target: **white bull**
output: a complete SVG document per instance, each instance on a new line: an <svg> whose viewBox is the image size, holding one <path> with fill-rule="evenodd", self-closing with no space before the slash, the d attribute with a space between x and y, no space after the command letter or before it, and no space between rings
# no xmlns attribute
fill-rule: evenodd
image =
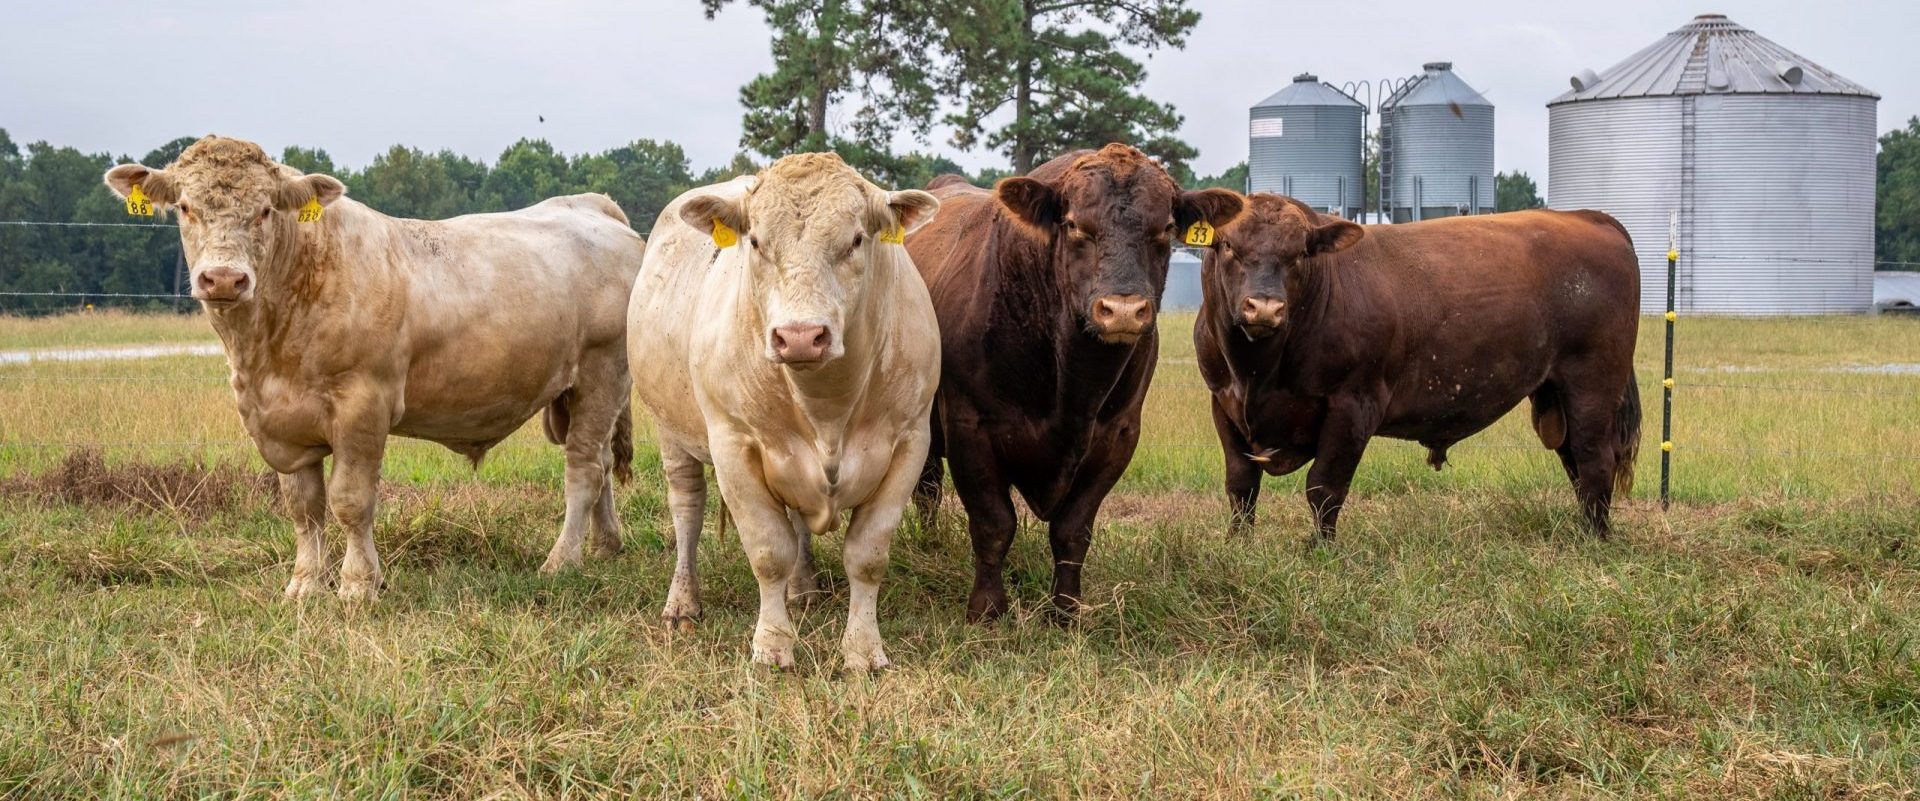
<svg viewBox="0 0 1920 801"><path fill-rule="evenodd" d="M901 236L931 219L939 203L926 191L881 191L831 154L803 154L780 159L759 175L690 191L659 216L629 311L629 357L639 396L656 420L676 534L677 564L664 613L670 624L685 624L701 613L695 560L707 490L701 463L711 463L759 585L760 607L753 642L754 661L790 667L795 637L786 602L814 588L809 536L836 529L842 512L852 512L843 550L851 600L842 651L849 670L877 669L888 665L877 624L877 596L891 541L929 448L928 418L939 373L938 329L929 295L901 243Z"/></svg>
<svg viewBox="0 0 1920 801"><path fill-rule="evenodd" d="M600 553L618 551L620 537L608 472L627 473L632 451L623 313L645 246L616 205L602 194L555 198L517 212L428 221L390 218L345 197L345 185L328 175L305 175L269 159L259 145L211 135L190 146L165 170L124 163L109 170L104 180L116 193L176 211L194 292L224 344L239 412L266 463L281 474L282 491L296 526L297 552L286 596L300 598L324 588L331 565L324 534L328 509L349 534L337 587L341 598L374 600L384 583L372 536L379 470L389 433L438 442L475 461L541 410L548 410L548 434L566 446L566 518L544 570L577 565L590 518ZM323 476L322 459L333 456L332 476Z"/></svg>

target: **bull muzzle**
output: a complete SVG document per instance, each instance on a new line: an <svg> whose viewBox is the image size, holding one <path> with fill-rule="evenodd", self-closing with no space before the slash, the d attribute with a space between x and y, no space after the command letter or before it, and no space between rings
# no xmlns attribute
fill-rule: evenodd
<svg viewBox="0 0 1920 801"><path fill-rule="evenodd" d="M779 325L770 332L769 347L776 363L802 368L817 366L833 358L834 337L831 330L826 324L807 322Z"/></svg>
<svg viewBox="0 0 1920 801"><path fill-rule="evenodd" d="M1150 329L1154 321L1153 301L1143 295L1131 294L1127 295L1106 295L1093 301L1090 312L1090 327L1102 342L1130 344L1136 341Z"/></svg>
<svg viewBox="0 0 1920 801"><path fill-rule="evenodd" d="M222 266L209 268L200 272L194 276L191 294L195 299L218 304L236 303L250 298L253 290L253 282L249 271Z"/></svg>
<svg viewBox="0 0 1920 801"><path fill-rule="evenodd" d="M1272 335L1285 321L1286 301L1268 296L1250 296L1243 299L1238 314L1238 324L1250 339L1259 339Z"/></svg>

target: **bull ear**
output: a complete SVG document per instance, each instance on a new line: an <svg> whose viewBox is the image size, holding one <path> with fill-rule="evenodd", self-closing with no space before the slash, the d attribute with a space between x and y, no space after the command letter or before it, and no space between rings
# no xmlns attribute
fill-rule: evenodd
<svg viewBox="0 0 1920 801"><path fill-rule="evenodd" d="M932 220L937 213L940 203L931 193L918 190L902 190L888 193L887 203L892 219L888 221L889 225L896 223L903 228L905 233L911 233Z"/></svg>
<svg viewBox="0 0 1920 801"><path fill-rule="evenodd" d="M304 207L311 201L316 201L324 208L346 194L346 186L340 181L325 174L309 174L283 180L274 192L274 206L281 211L292 211Z"/></svg>
<svg viewBox="0 0 1920 801"><path fill-rule="evenodd" d="M152 169L140 164L120 164L105 172L104 182L118 197L126 198L136 185L140 187L143 195L157 204L172 205L180 199L178 189L164 170Z"/></svg>
<svg viewBox="0 0 1920 801"><path fill-rule="evenodd" d="M1338 252L1348 248L1360 241L1365 236L1365 230L1362 226L1343 220L1334 220L1312 228L1307 237L1307 256L1313 256Z"/></svg>
<svg viewBox="0 0 1920 801"><path fill-rule="evenodd" d="M743 205L735 201L712 194L700 194L687 199L678 211L681 220L698 231L712 233L715 229L714 223L719 222L736 233L743 234L749 229Z"/></svg>
<svg viewBox="0 0 1920 801"><path fill-rule="evenodd" d="M1020 220L1037 227L1050 227L1063 219L1065 211L1063 199L1047 184L1026 177L1011 177L1000 180L995 188L995 196L1003 207Z"/></svg>
<svg viewBox="0 0 1920 801"><path fill-rule="evenodd" d="M1182 192L1176 200L1175 219L1178 230L1184 231L1195 223L1203 220L1216 228L1226 225L1239 215L1245 204L1241 195L1235 191L1219 188Z"/></svg>

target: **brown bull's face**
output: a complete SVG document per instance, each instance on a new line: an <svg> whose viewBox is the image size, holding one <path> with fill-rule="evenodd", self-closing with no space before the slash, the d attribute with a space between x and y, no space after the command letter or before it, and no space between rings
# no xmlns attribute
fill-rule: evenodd
<svg viewBox="0 0 1920 801"><path fill-rule="evenodd" d="M172 209L179 223L184 251L190 266L191 295L217 310L251 302L260 286L262 269L280 244L297 236L294 226L302 208L316 202L321 209L345 194L345 185L326 175L303 175L270 160L256 144L240 140L209 135L188 148L164 171L135 164L117 165L105 174L107 186L124 198L137 188L157 206Z"/></svg>
<svg viewBox="0 0 1920 801"><path fill-rule="evenodd" d="M766 359L795 370L813 370L845 354L848 323L864 305L876 270L892 264L885 249L900 248L903 235L931 220L940 204L931 194L917 190L886 192L874 186L832 154L801 154L781 159L760 174L744 198L731 199L715 194L695 195L682 206L680 218L697 230L712 231L716 222L730 229L752 278L752 298L765 325L759 334Z"/></svg>
<svg viewBox="0 0 1920 801"><path fill-rule="evenodd" d="M1299 271L1313 268L1306 261L1315 256L1338 252L1351 246L1364 236L1364 228L1343 220L1323 218L1291 200L1261 193L1248 199L1248 210L1218 234L1204 263L1203 280L1211 283L1210 297L1218 300L1224 308L1217 310L1250 339L1258 340L1272 336L1286 325L1290 310L1289 289Z"/></svg>
<svg viewBox="0 0 1920 801"><path fill-rule="evenodd" d="M1130 147L1112 145L1082 158L1056 183L1025 178L1006 178L996 186L996 196L1013 215L1050 236L1054 269L1081 329L1105 344L1132 344L1152 330L1166 280L1171 249L1188 225L1204 220L1220 226L1240 211L1239 196L1223 189L1183 193L1161 167Z"/></svg>

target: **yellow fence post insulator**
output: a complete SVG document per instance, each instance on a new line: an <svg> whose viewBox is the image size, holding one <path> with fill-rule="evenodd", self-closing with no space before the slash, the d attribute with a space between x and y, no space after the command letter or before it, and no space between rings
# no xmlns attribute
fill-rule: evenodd
<svg viewBox="0 0 1920 801"><path fill-rule="evenodd" d="M1661 444L1661 451L1671 453L1674 449L1674 443L1671 441L1663 441Z"/></svg>
<svg viewBox="0 0 1920 801"><path fill-rule="evenodd" d="M1677 250L1670 250L1668 254L1667 253L1667 258L1670 262L1678 260L1679 254Z"/></svg>
<svg viewBox="0 0 1920 801"><path fill-rule="evenodd" d="M1672 311L1667 311L1664 316L1665 320L1669 322L1673 322L1677 320L1677 313Z"/></svg>
<svg viewBox="0 0 1920 801"><path fill-rule="evenodd" d="M1672 378L1665 378L1662 383L1664 388L1670 391L1675 388L1675 380Z"/></svg>

